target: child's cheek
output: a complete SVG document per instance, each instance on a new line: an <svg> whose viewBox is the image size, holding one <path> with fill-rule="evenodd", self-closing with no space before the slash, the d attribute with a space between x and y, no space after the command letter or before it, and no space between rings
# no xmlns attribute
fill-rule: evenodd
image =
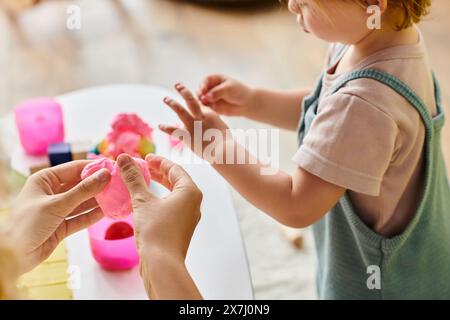
<svg viewBox="0 0 450 320"><path fill-rule="evenodd" d="M303 16L303 20L302 25L305 32L311 33L315 35L315 36L319 38L326 39L327 33L327 27L324 20L319 19L314 15L309 14Z"/></svg>

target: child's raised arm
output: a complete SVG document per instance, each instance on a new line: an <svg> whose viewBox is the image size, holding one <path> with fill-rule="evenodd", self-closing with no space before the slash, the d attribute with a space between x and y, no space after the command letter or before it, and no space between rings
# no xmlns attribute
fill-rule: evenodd
<svg viewBox="0 0 450 320"><path fill-rule="evenodd" d="M196 133L195 126L200 124L202 128L200 134L209 129L213 129L224 134L225 138L220 142L215 141L214 151L214 157L208 159L216 170L242 195L254 205L283 224L294 227L306 227L318 220L334 206L345 193L345 189L327 182L298 167L292 176L280 171L270 175L262 175L264 165L259 162L242 146L231 137L225 133L228 128L216 113L208 109L204 110L190 92L182 85L177 85L176 88L186 101L189 111L172 99L167 98L163 101L176 113L185 125L183 136L190 136L190 146L198 156L205 158L204 150L210 146L211 142L203 141L202 150L196 150L194 141L200 137L193 137ZM160 129L170 135L179 128L173 126L161 125ZM245 154L246 164L239 164L237 157ZM227 160L226 164L221 164L223 159ZM232 154L234 158L230 158L227 154Z"/></svg>
<svg viewBox="0 0 450 320"><path fill-rule="evenodd" d="M302 228L309 226L324 216L339 200L344 194L346 189L327 182L299 167L294 172L292 176L284 172L279 171L271 175L261 175L265 166L256 160L244 147L233 140L227 140L222 150L237 155L245 153L248 164L213 164L214 168L245 198L255 206L283 224L291 227Z"/></svg>
<svg viewBox="0 0 450 320"><path fill-rule="evenodd" d="M288 130L296 130L300 117L302 99L310 93L310 89L288 90L269 90L265 89L251 88L236 80L223 75L210 75L202 82L197 93L198 98L204 105L209 107L220 114L230 116L243 116L253 120L265 123Z"/></svg>

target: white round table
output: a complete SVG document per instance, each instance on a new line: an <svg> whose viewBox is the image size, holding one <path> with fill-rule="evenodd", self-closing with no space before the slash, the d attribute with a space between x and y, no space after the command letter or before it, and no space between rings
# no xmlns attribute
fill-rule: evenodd
<svg viewBox="0 0 450 320"><path fill-rule="evenodd" d="M164 89L138 85L114 85L81 90L56 97L63 107L66 135L66 141L98 141L105 136L112 118L120 112L135 112L156 129L153 136L157 147L157 153L183 165L203 192L202 217L192 240L187 259L187 266L194 280L205 299L253 299L253 291L245 252L228 184L206 163L200 160L195 164L186 162L192 157L192 153L186 149L181 152L170 150L168 137L157 129L158 123L179 123L177 118L162 102L164 95L180 100L175 94ZM99 267L91 255L86 231L82 231L66 239L66 244L71 270L79 271L79 288L73 290L74 299L148 299L137 267L129 271L115 272L106 271ZM151 188L162 197L167 191L155 184Z"/></svg>

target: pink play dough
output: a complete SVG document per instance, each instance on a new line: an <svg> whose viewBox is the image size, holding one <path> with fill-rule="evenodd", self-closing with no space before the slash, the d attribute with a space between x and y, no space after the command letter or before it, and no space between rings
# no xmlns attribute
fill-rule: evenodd
<svg viewBox="0 0 450 320"><path fill-rule="evenodd" d="M102 192L95 197L105 216L114 219L121 219L129 216L132 212L131 198L129 192L124 183L121 177L119 169L115 161L107 158L103 158L94 161L85 167L81 174L81 178L85 179L105 167L111 174L111 180ZM146 162L139 158L133 158L139 165L144 177L146 183L149 187L151 178Z"/></svg>

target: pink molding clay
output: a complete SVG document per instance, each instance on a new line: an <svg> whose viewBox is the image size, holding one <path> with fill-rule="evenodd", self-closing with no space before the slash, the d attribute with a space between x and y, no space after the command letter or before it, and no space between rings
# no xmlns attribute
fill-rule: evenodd
<svg viewBox="0 0 450 320"><path fill-rule="evenodd" d="M128 217L132 212L131 198L128 190L122 179L119 169L115 161L107 158L101 158L92 162L85 167L81 174L81 178L85 179L103 168L107 169L111 174L111 180L101 193L100 193L95 197L105 216L111 219L122 219ZM146 161L139 158L133 158L140 168L144 177L144 179L149 187L151 179Z"/></svg>

